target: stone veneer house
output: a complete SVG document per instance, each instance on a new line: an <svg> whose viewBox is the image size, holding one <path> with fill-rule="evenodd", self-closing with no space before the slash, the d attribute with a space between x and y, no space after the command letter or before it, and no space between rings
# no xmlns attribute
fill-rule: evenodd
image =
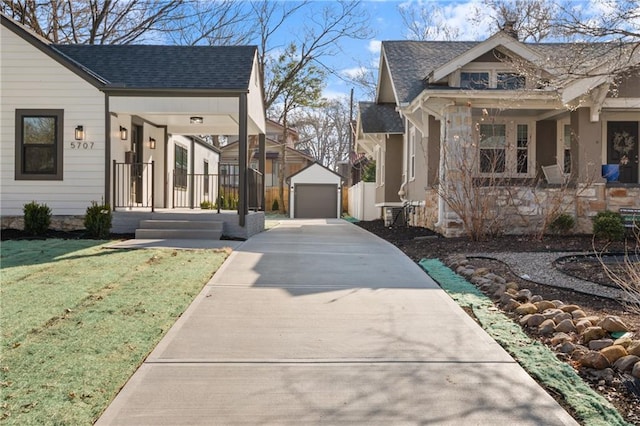
<svg viewBox="0 0 640 426"><path fill-rule="evenodd" d="M591 232L591 219L598 211L640 207L639 149L640 113L640 48L613 44L532 44L520 42L513 33L502 31L481 42L411 41L387 41L382 43L378 85L374 102L360 102L357 126L357 151L376 160L376 208L404 208L410 224L431 228L447 236L464 235L472 225L463 213L481 209L485 227L489 232L518 233L538 232L555 215L564 212L576 217L576 232ZM619 165L619 180L609 182L602 177L601 167L610 163Z"/></svg>
<svg viewBox="0 0 640 426"><path fill-rule="evenodd" d="M263 229L264 215L249 213L247 188L248 140L252 135L259 143L259 168L264 172L265 131L262 84L257 61L257 46L249 46L60 45L49 42L6 16L1 14L0 41L1 126L0 131L1 168L0 212L4 229L19 222L24 204L34 201L47 204L52 210L54 228L82 226L82 217L92 201L109 203L116 211L121 226L115 232L133 232L141 220L150 218L153 211L183 207L192 210L202 193L212 192L208 199L216 200L214 179L221 152L199 135L238 135L240 152L237 214L230 212L219 220L231 223L234 232L225 234L246 237Z"/></svg>

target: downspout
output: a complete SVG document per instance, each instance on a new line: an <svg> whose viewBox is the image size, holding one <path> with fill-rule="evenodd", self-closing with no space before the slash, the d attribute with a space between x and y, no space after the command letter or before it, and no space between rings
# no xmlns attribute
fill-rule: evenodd
<svg viewBox="0 0 640 426"><path fill-rule="evenodd" d="M109 111L109 96L105 92L105 173L104 204L110 204L111 194L111 145L110 141L111 131L111 117Z"/></svg>

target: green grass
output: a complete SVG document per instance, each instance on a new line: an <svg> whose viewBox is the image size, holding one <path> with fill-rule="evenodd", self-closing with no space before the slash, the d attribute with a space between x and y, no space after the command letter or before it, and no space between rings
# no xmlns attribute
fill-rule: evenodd
<svg viewBox="0 0 640 426"><path fill-rule="evenodd" d="M227 253L213 250L170 250L166 249L124 250L105 249L101 241L45 240L41 241L5 241L1 247L0 326L1 330L0 353L0 420L5 424L28 425L75 425L92 424L226 258Z"/></svg>

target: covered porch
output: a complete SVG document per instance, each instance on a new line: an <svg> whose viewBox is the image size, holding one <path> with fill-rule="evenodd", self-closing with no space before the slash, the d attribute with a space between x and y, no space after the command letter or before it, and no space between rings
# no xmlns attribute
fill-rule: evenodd
<svg viewBox="0 0 640 426"><path fill-rule="evenodd" d="M175 96L165 93L136 94L112 92L109 97L109 124L111 138L108 191L114 212L113 233L134 233L142 221L155 220L159 217L186 220L214 219L224 224L224 236L246 238L263 230L264 217L260 220L256 218L264 208L265 128L265 121L260 90L238 91L200 91L186 95ZM213 141L219 135L238 135L240 153L237 165L231 168L220 162L220 150ZM258 140L258 169L249 168L248 159L249 137Z"/></svg>

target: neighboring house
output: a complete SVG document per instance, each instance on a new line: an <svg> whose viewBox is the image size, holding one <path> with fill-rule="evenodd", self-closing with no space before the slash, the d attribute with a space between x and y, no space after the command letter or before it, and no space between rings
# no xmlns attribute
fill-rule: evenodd
<svg viewBox="0 0 640 426"><path fill-rule="evenodd" d="M264 180L266 191L265 205L267 210L270 210L274 199L278 197L283 149L285 150L285 160L284 175L285 179L312 164L315 160L307 153L293 148L299 137L295 129L287 129L287 143L283 147L284 131L283 126L271 120L266 120L267 131L265 145L265 160ZM221 147L221 163L223 168L228 169L230 173L235 174L235 167L238 163L238 142L235 141ZM255 169L259 169L259 155L260 151L255 141L250 141L249 151L250 153L249 166ZM288 187L285 181L285 206L288 199Z"/></svg>
<svg viewBox="0 0 640 426"><path fill-rule="evenodd" d="M51 207L55 225L61 218L79 223L91 201L106 201L118 212L155 210L166 208L198 206L199 197L215 198L215 184L209 174L216 174L219 152L213 145L198 136L239 134L240 148L247 151L249 136L263 141L266 130L256 46L213 47L202 46L102 45L57 45L45 40L2 14L0 39L1 128L0 132L1 170L0 211L3 229L10 226L22 216L23 205L33 200ZM247 201L247 179L243 179L236 221L243 228L249 215ZM240 161L239 167L244 170L248 163Z"/></svg>
<svg viewBox="0 0 640 426"><path fill-rule="evenodd" d="M484 217L495 221L495 232L526 233L535 232L555 214L566 212L577 218L578 232L591 232L591 216L606 209L617 211L621 207L640 208L639 150L640 112L640 51L629 49L615 56L624 47L601 44L532 44L520 42L510 32L502 31L482 42L408 41L382 42L379 77L375 102L360 102L357 129L357 151L376 161L376 203L382 217L384 208L405 208L410 224L432 228L447 236L463 235L469 225L459 213L465 208L485 207ZM620 163L619 182L607 182L600 175L601 164ZM581 48L580 58L589 58L588 53L598 52L597 60L566 64L559 61ZM615 75L610 69L621 59L630 67L626 75ZM629 143L623 161L613 145L622 138ZM570 65L574 73L565 72Z"/></svg>

